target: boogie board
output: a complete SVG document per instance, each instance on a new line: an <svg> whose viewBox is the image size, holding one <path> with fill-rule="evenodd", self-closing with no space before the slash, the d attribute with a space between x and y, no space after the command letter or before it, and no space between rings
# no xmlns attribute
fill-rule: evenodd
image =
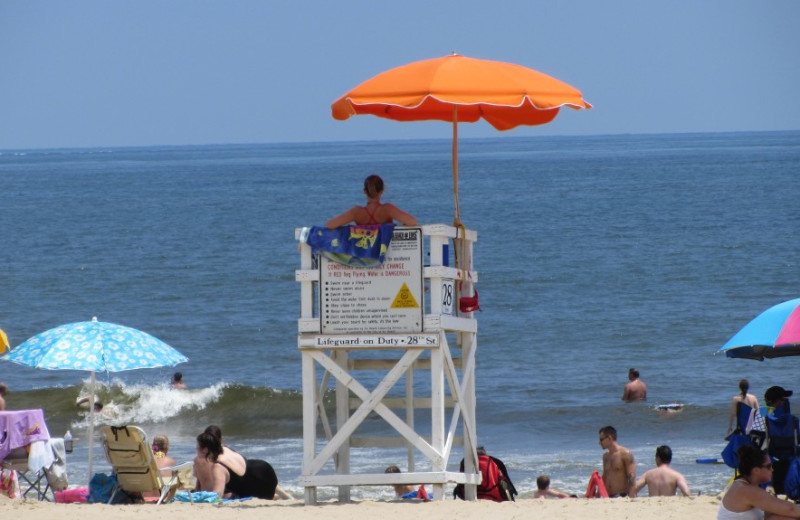
<svg viewBox="0 0 800 520"><path fill-rule="evenodd" d="M684 408L684 404L680 403L669 403L665 404L660 404L655 407L656 410L660 412L672 413L679 412Z"/></svg>
<svg viewBox="0 0 800 520"><path fill-rule="evenodd" d="M696 463L701 464L724 464L724 460L720 458L702 458L700 459L696 459Z"/></svg>

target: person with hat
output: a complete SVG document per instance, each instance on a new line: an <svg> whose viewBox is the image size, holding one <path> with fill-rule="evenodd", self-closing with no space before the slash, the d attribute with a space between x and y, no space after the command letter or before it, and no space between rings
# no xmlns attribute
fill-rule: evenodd
<svg viewBox="0 0 800 520"><path fill-rule="evenodd" d="M766 405L771 408L769 414L774 414L776 411L780 413L790 413L788 397L792 396L793 392L790 390L786 390L782 387L778 386L772 386L766 390L764 397Z"/></svg>
<svg viewBox="0 0 800 520"><path fill-rule="evenodd" d="M774 467L772 478L772 486L776 494L787 494L784 485L792 460L796 457L797 437L800 423L796 417L791 414L788 398L793 395L792 391L779 386L772 386L766 390L764 397L766 405L770 407L769 414L765 417L767 438L768 438L767 450L772 459Z"/></svg>

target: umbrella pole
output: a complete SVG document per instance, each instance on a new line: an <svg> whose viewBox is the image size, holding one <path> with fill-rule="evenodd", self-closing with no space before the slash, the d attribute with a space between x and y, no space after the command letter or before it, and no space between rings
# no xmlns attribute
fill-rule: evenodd
<svg viewBox="0 0 800 520"><path fill-rule="evenodd" d="M95 384L96 380L94 371L92 370L90 380L90 395L89 408L90 412L89 415L88 438L87 445L88 443L88 478L87 487L92 479L93 463L93 433L95 417L94 416L95 390Z"/></svg>
<svg viewBox="0 0 800 520"><path fill-rule="evenodd" d="M461 225L460 216L460 210L458 194L458 111L458 106L453 104L453 126L452 149L452 162L453 178L454 200L454 208L455 214L454 225L457 226Z"/></svg>

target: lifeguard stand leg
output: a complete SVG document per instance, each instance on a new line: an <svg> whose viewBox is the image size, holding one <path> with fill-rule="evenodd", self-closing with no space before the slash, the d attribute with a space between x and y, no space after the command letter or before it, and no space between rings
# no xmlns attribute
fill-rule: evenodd
<svg viewBox="0 0 800 520"><path fill-rule="evenodd" d="M347 421L350 415L349 410L349 390L342 382L337 379L336 384L337 430L341 428ZM342 445L337 452L336 463L336 473L342 475L350 475L350 442L348 438ZM335 361L343 370L348 371L348 351L338 350L332 355ZM350 494L351 487L343 485L338 487L338 498L340 502L349 502L351 497Z"/></svg>
<svg viewBox="0 0 800 520"><path fill-rule="evenodd" d="M316 370L315 363L312 357L304 353L302 355L302 367L303 409L303 468L310 468L314 459L316 447L316 425L317 411ZM316 487L305 486L304 491L304 499L306 504L315 504L317 500Z"/></svg>

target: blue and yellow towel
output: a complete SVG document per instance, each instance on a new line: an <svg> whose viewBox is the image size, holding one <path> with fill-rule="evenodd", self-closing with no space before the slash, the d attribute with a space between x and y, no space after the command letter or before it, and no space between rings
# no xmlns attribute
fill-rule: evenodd
<svg viewBox="0 0 800 520"><path fill-rule="evenodd" d="M347 265L361 267L376 267L383 264L392 237L394 228L394 224L384 224L380 225L354 225L331 229L316 226L301 229L299 240L307 244L311 247L314 254L318 253L335 262Z"/></svg>

